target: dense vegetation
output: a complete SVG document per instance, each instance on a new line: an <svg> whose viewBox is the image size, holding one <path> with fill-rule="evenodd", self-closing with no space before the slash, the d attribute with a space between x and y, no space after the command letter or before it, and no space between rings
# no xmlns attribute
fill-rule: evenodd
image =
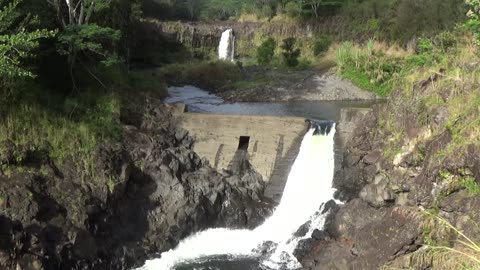
<svg viewBox="0 0 480 270"><path fill-rule="evenodd" d="M100 0L53 1L17 0L2 0L0 4L0 49L3 55L0 66L0 156L14 145L42 158L49 157L59 166L70 157L86 175L92 176L92 152L97 145L107 141L118 140L120 136L118 118L123 97L134 89L138 92L154 90L161 95L163 87L160 83L138 73L129 72L126 65L133 40L131 29L140 17L139 2L127 0L104 1ZM0 172L7 174L14 168L16 164L0 164ZM26 158L19 153L12 153L19 164Z"/></svg>
<svg viewBox="0 0 480 270"><path fill-rule="evenodd" d="M235 0L148 0L144 10L146 16L155 17L163 19L204 20L276 21L281 20L322 21L330 17L341 17L342 22L347 22L350 32L355 33L375 33L384 38L400 40L406 40L414 36L435 34L442 30L449 29L465 19L467 8L463 0L428 0L424 1L408 0L322 0L249 0L245 1Z"/></svg>
<svg viewBox="0 0 480 270"><path fill-rule="evenodd" d="M315 25L330 21L337 22L343 30L342 38L318 32L304 40L293 37L260 35L252 54L253 64L261 64L265 68L321 68L322 63L334 60L338 74L360 86L390 99L388 109L380 114L380 130L390 135L384 155L392 160L401 150L408 124L429 128L431 137L447 132L452 135L452 141L436 155L438 164L454 153L462 153L471 145L480 146L480 76L479 72L480 20L480 0L343 0L331 1L309 0L121 0L0 0L0 51L3 56L0 60L0 174L8 174L16 168L16 164L2 164L2 156L11 144L25 148L34 155L46 156L59 165L70 159L90 178L95 178L92 160L92 152L101 143L121 140L119 116L123 107L132 104L131 99L142 94L160 97L165 94L163 81L174 84L192 83L211 90L217 90L227 86L240 89L256 83L271 83L264 77L244 80L242 63L194 61L169 65L154 77L144 72L132 72L132 50L138 42L137 27L143 16L172 20L232 20L287 24L309 23ZM440 172L440 176L451 181L452 188L465 188L478 196L480 190L478 184L470 178L458 177L448 172ZM159 61L170 62L177 56L162 54ZM27 157L21 152L13 153L18 164ZM424 154L418 149L418 159L425 159Z"/></svg>

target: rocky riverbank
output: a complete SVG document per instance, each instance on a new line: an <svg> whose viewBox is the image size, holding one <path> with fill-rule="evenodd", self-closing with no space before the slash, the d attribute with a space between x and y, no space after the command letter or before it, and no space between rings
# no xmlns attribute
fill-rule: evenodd
<svg viewBox="0 0 480 270"><path fill-rule="evenodd" d="M262 202L264 183L259 174L246 164L237 171L215 171L192 150L193 141L185 131L176 127L174 118L169 109L153 99L147 99L139 111L124 109L118 119L123 125L123 141L113 145L100 145L95 152L95 162L93 170L95 177L85 177L84 170L68 158L64 164L56 164L44 153L38 153L32 145L15 145L5 141L8 150L0 154L0 208L0 268L21 270L38 269L128 269L142 264L146 259L175 246L179 240L196 231L210 227L223 226L241 228L252 228L259 224L270 211L270 204Z"/></svg>
<svg viewBox="0 0 480 270"><path fill-rule="evenodd" d="M323 70L312 69L302 70L294 70L257 66L250 66L244 67L225 62L196 62L198 63L176 64L150 71L155 75L165 79L169 85L178 86L192 85L211 92L227 101L232 103L241 102L276 102L299 101L364 101L381 99L372 92L361 89L349 81L341 78L332 70L327 69Z"/></svg>
<svg viewBox="0 0 480 270"><path fill-rule="evenodd" d="M472 145L465 151L439 162L436 154L453 139L448 131L433 137L427 128L413 128L409 129L400 149L391 159L388 155L388 134L378 126L389 105L379 105L371 113L357 119L357 125L353 134L346 144L341 165L334 179L334 185L338 190L336 197L346 203L328 219L325 231L315 233L311 239L302 244L297 254L305 269L379 269L383 267L398 269L452 269L446 258L444 262L427 247L431 245L445 245L455 248L462 245L451 240L461 237L438 218L443 218L475 241L480 232L477 225L480 220L477 214L480 204L480 198L472 188L462 183L480 178L480 164L478 148ZM458 180L461 184L453 184ZM452 254L446 257L456 256Z"/></svg>
<svg viewBox="0 0 480 270"><path fill-rule="evenodd" d="M227 86L216 93L227 101L234 102L276 102L299 101L341 101L364 100L374 100L379 98L373 93L359 88L347 80L342 79L330 70L318 71L314 70L296 71L267 70L260 67L245 68L245 81L255 82L256 78L262 78L259 83L231 89Z"/></svg>

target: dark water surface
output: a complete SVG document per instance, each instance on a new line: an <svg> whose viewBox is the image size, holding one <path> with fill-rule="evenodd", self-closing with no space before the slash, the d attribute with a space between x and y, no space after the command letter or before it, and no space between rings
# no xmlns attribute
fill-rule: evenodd
<svg viewBox="0 0 480 270"><path fill-rule="evenodd" d="M223 99L198 88L191 86L184 86L182 87L169 87L169 91L170 97L166 99L166 103L179 103L186 104L188 112L195 112L219 114L263 115L276 116L291 116L309 118L323 120L327 120L338 121L340 117L340 109L343 108L353 107L368 108L379 101L304 101L282 102L241 103L225 103Z"/></svg>

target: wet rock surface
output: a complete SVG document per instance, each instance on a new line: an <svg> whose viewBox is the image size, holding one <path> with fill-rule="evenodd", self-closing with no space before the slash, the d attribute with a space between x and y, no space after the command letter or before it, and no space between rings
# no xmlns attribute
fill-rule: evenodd
<svg viewBox="0 0 480 270"><path fill-rule="evenodd" d="M411 129L395 148L398 149L393 156L388 157L388 138L392 135L377 127L382 110L389 109L384 105L377 105L373 111L358 119L355 130L345 143L341 160L334 179L334 185L337 189L336 198L345 202L336 214L327 218L324 231L316 231L312 237L299 244L300 252L295 253L305 269L379 269L385 266L395 269L443 269L433 261L419 262L414 259L417 252L421 253L425 237L439 241L443 239L456 239L457 235L447 232L438 223L438 219L427 214L425 210L430 209L474 239L479 235L478 223L478 194L465 187L465 181L477 181L480 151L476 146L468 145L464 150L442 160L436 158L452 139L448 131L433 134L431 130L410 124ZM398 119L407 123L415 123L412 114L406 114L405 119Z"/></svg>
<svg viewBox="0 0 480 270"><path fill-rule="evenodd" d="M125 124L123 130L123 142L112 145L100 145L95 153L94 177L78 169L72 159L67 159L63 165L55 164L46 155L40 159L34 158L37 154L27 146L9 146L13 153L24 153L25 158L14 165L9 151L0 155L0 163L7 164L12 170L7 173L4 168L0 174L0 269L130 269L135 266L139 266L148 258L173 247L183 238L196 231L215 226L223 226L241 228L252 228L263 222L265 216L270 214L271 205L261 200L265 187L261 176L249 166L248 161L237 171L215 171L192 150L193 141L185 131L176 128L174 119L169 110L154 100L144 105L146 118L127 112L122 112L121 120Z"/></svg>

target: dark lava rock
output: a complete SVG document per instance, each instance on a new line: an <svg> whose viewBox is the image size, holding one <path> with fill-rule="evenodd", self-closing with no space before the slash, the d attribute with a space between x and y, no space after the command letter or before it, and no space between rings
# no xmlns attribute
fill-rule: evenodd
<svg viewBox="0 0 480 270"><path fill-rule="evenodd" d="M160 104L149 101L143 108L149 117L121 116L129 121L124 130L122 143L99 146L93 155L94 163L92 174L88 174L69 157L63 164L54 164L48 156L36 159L30 158L30 146L16 146L18 148L1 154L0 163L12 162L12 152L22 153L23 160L29 160L17 165L28 166L24 173L15 170L8 176L0 176L0 269L129 269L142 265L147 258L173 247L184 237L194 232L214 226L222 226L242 228L251 228L263 222L265 216L270 214L272 204L262 200L265 185L260 175L245 160L239 172L219 173L202 161L192 148L193 140L183 131L177 129L173 116Z"/></svg>
<svg viewBox="0 0 480 270"><path fill-rule="evenodd" d="M311 236L314 240L323 241L327 241L331 240L330 234L327 232L323 230L319 230L317 229L315 230L314 230Z"/></svg>
<svg viewBox="0 0 480 270"><path fill-rule="evenodd" d="M297 237L302 237L306 236L310 228L311 222L312 221L309 221L307 222L301 226L299 228L295 233L294 236Z"/></svg>
<svg viewBox="0 0 480 270"><path fill-rule="evenodd" d="M315 240L310 238L306 239L304 239L300 240L295 249L293 253L293 254L299 261L303 260L304 257L311 252L315 243Z"/></svg>

